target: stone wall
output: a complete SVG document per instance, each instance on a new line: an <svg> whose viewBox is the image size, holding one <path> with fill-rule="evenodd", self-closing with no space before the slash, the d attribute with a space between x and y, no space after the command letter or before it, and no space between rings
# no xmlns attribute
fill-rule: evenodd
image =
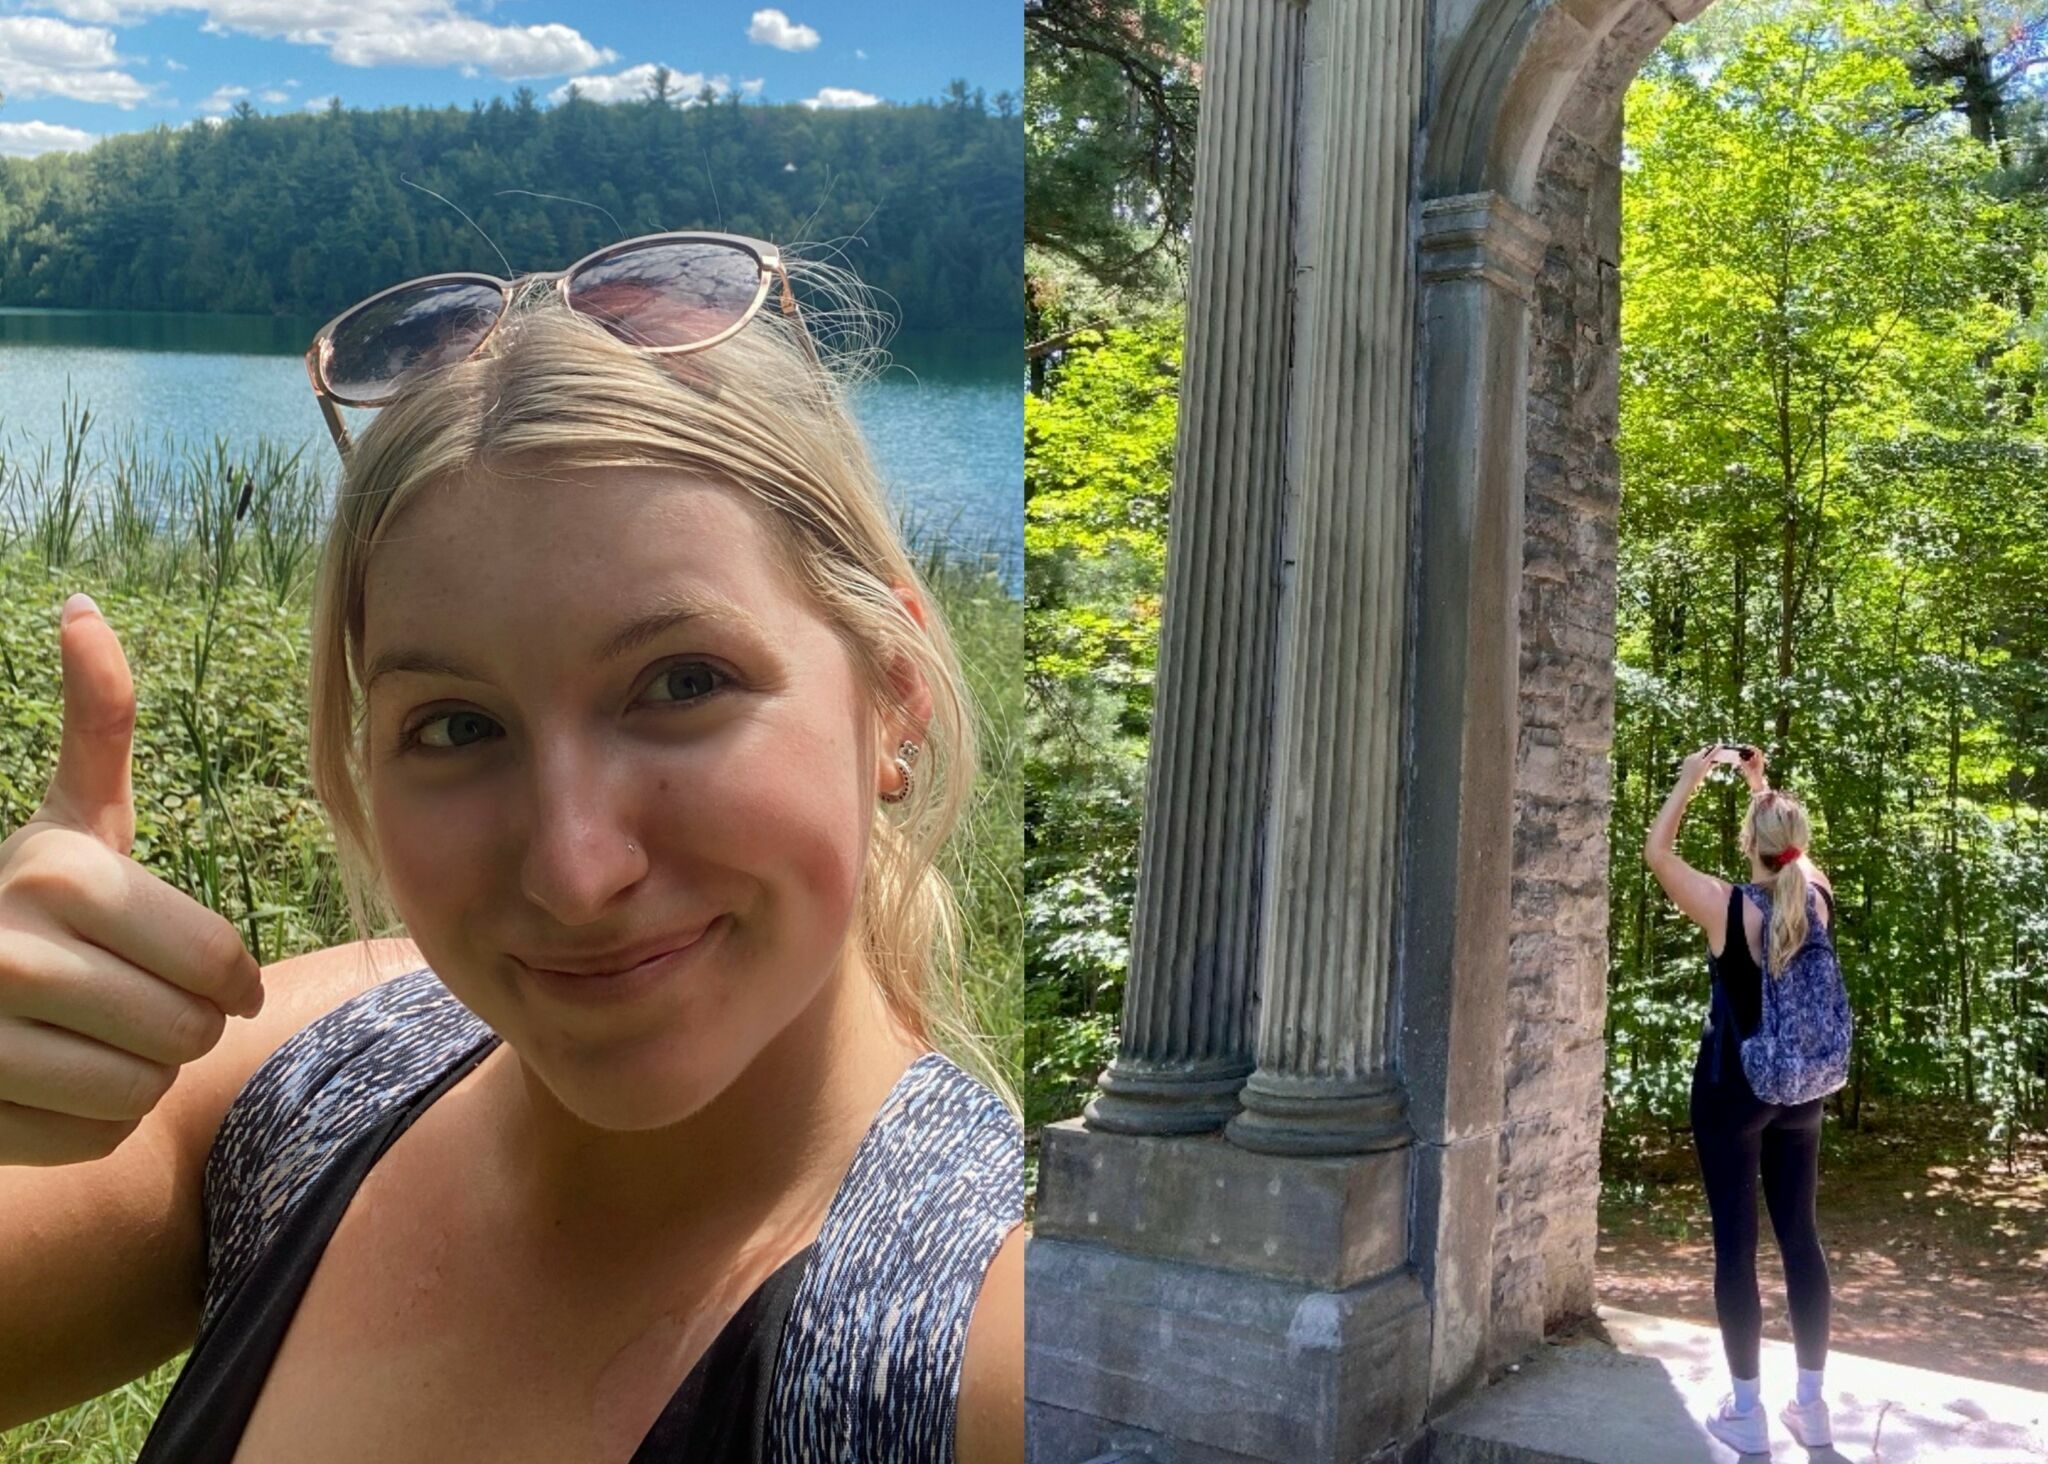
<svg viewBox="0 0 2048 1464"><path fill-rule="evenodd" d="M1610 772L1613 714L1618 464L1614 448L1617 414L1620 92L1635 67L1619 55L1583 82L1546 146L1535 210L1550 234L1531 319L1518 737L1505 1089L1494 1257L1494 1312L1489 1361L1496 1367L1536 1346L1546 1329L1593 1308L1604 1059ZM1625 27L1617 42L1641 60L1642 36Z"/></svg>

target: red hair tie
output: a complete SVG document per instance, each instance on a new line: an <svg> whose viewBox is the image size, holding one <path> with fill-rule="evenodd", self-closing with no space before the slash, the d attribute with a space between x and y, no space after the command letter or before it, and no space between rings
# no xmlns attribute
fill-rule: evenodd
<svg viewBox="0 0 2048 1464"><path fill-rule="evenodd" d="M1773 872L1781 871L1785 866L1798 860L1804 851L1797 847L1789 847L1764 861Z"/></svg>

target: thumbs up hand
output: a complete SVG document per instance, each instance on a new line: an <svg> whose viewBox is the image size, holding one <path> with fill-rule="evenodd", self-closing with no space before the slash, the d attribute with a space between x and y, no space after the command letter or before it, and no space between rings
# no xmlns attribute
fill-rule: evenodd
<svg viewBox="0 0 2048 1464"><path fill-rule="evenodd" d="M0 1164L58 1165L87 1161L112 1152L168 1092L181 1066L209 1052L220 1039L229 1013L252 1017L262 1003L261 971L231 922L143 868L130 857L135 828L131 762L137 698L120 640L86 595L67 600L60 631L64 717L58 767L36 814L0 844Z"/></svg>
<svg viewBox="0 0 2048 1464"><path fill-rule="evenodd" d="M31 822L44 821L90 834L117 854L128 855L132 847L135 822L131 773L132 735L137 712L132 677L118 639L88 595L78 594L66 601L60 632L64 720L58 768L44 800Z"/></svg>

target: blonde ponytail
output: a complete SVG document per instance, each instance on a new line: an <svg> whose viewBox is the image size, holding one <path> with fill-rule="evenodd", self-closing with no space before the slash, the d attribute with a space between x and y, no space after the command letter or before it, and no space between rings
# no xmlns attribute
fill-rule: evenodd
<svg viewBox="0 0 2048 1464"><path fill-rule="evenodd" d="M1741 835L1742 852L1767 868L1788 852L1794 855L1773 873L1766 886L1773 906L1767 943L1766 969L1773 977L1780 974L1809 936L1810 924L1806 907L1810 883L1799 857L1810 847L1811 828L1803 807L1789 794L1769 789L1752 797Z"/></svg>
<svg viewBox="0 0 2048 1464"><path fill-rule="evenodd" d="M1806 940L1810 929L1806 905L1809 882L1799 860L1795 858L1780 869L1771 882L1772 916L1769 930L1767 968L1774 977L1780 974Z"/></svg>

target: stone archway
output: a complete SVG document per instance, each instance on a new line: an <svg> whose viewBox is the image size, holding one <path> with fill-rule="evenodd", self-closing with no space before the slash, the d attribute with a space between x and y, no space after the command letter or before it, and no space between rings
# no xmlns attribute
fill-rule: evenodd
<svg viewBox="0 0 2048 1464"><path fill-rule="evenodd" d="M1033 1459L1346 1460L1397 1456L1443 1411L1564 1318L1590 1311L1598 1197L1618 470L1614 457L1620 94L1683 9L1634 0L1216 0L1211 7L1185 374L1146 832L1120 1051L1085 1119L1046 1130L1036 1236L1029 1253L1027 1375Z"/></svg>
<svg viewBox="0 0 2048 1464"><path fill-rule="evenodd" d="M1593 1311L1604 1055L1619 467L1613 446L1617 428L1622 98L1636 73L1675 24L1700 14L1708 1L1614 0L1525 10L1515 26L1474 28L1450 66L1425 155L1424 183L1455 199L1487 198L1519 212L1523 233L1542 244L1519 308L1529 348L1522 391L1494 397L1489 428L1521 436L1522 509L1513 830L1498 1213L1494 1237L1490 1363L1496 1367L1534 1346L1547 1327Z"/></svg>

